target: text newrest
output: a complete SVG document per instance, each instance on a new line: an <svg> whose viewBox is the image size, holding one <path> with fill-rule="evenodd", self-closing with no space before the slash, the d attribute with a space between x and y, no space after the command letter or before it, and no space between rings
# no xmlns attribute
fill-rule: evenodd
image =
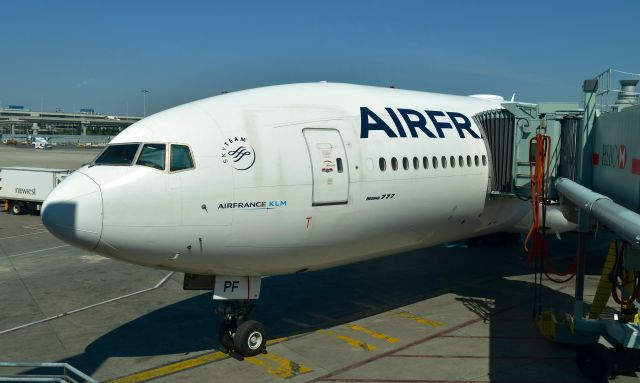
<svg viewBox="0 0 640 383"><path fill-rule="evenodd" d="M447 112L428 110L422 112L410 109L397 108L397 115L393 108L384 108L395 125L395 131L380 117L367 107L360 107L361 133L360 138L368 138L371 131L383 131L389 138L407 137L407 132L405 131L398 114L404 121L411 137L418 138L418 131L430 138L445 138L444 129L455 129L460 138L467 138L466 132L470 136L477 139L481 137L471 128L471 123L468 117L460 113L454 112ZM427 117L431 121L430 128L428 126ZM448 117L451 122L441 120Z"/></svg>

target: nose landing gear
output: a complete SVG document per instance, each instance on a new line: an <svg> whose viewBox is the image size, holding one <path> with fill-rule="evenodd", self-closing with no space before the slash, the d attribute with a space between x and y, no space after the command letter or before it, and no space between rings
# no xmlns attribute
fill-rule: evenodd
<svg viewBox="0 0 640 383"><path fill-rule="evenodd" d="M219 329L219 341L227 350L231 354L235 353L243 357L249 357L257 355L266 351L266 345L267 335L265 326L256 320L245 320L255 306L250 300L225 300L220 303L216 310L217 313L223 316L224 320Z"/></svg>

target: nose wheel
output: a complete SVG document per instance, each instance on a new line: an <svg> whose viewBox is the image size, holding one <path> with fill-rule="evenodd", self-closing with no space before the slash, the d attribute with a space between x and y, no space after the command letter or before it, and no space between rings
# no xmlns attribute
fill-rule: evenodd
<svg viewBox="0 0 640 383"><path fill-rule="evenodd" d="M266 345L267 335L265 326L258 321L245 319L255 306L249 301L223 301L217 309L218 313L223 315L224 319L219 329L219 342L231 354L235 353L243 357L249 357L257 355L266 351Z"/></svg>

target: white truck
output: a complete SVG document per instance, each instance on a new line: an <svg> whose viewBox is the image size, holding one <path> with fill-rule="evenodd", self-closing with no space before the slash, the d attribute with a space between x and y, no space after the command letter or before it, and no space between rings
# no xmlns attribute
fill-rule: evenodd
<svg viewBox="0 0 640 383"><path fill-rule="evenodd" d="M0 200L3 203L4 211L8 211L15 215L19 215L31 211L39 212L42 203L48 195L71 171L63 169L33 168L27 167L2 167L0 170Z"/></svg>

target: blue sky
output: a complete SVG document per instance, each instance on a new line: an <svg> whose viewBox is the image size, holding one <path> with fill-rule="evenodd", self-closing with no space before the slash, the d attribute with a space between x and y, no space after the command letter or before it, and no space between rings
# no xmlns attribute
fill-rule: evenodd
<svg viewBox="0 0 640 383"><path fill-rule="evenodd" d="M140 89L149 89L148 107L151 113L227 90L236 90L275 84L326 80L457 94L490 93L510 97L514 91L520 101L579 101L581 82L609 67L640 73L640 38L637 20L639 1L465 1L457 0L435 1L331 1L148 1L33 1L3 1L2 38L0 61L0 105L19 104L34 110L77 109L89 107L108 114L142 115L143 101Z"/></svg>

